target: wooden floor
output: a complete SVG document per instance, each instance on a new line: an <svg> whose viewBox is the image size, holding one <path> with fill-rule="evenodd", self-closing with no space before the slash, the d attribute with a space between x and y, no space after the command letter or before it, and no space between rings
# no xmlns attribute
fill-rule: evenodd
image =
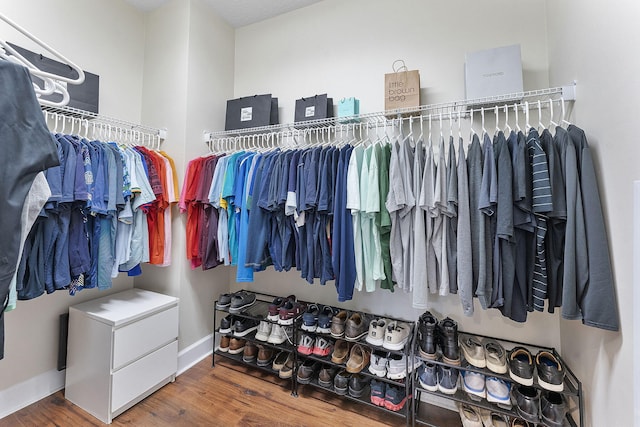
<svg viewBox="0 0 640 427"><path fill-rule="evenodd" d="M221 357L216 357L216 367L211 367L211 358L205 359L178 377L174 383L169 384L116 418L111 425L116 426L280 426L284 427L303 426L341 427L346 426L405 426L405 418L359 403L353 402L308 386L299 386L299 397L292 397L290 391L280 379ZM104 424L65 399L64 394L60 391L0 420L0 427L36 427L50 426L73 427L100 426ZM462 425L456 413L445 410L430 408L429 417L432 424L445 427Z"/></svg>

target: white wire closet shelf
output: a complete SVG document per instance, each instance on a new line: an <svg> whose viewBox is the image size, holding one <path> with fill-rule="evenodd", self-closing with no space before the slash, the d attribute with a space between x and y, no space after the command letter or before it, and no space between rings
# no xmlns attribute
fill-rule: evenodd
<svg viewBox="0 0 640 427"><path fill-rule="evenodd" d="M293 123L282 124L227 131L204 132L204 141L208 144L216 140L259 135L274 134L291 132L295 133L309 130L327 128L351 128L361 126L371 126L376 127L385 126L395 121L421 118L425 119L430 115L450 119L469 118L473 113L486 112L492 112L494 107L504 106L533 109L538 107L537 101L567 102L576 100L576 83L569 85L481 98L455 101L442 103L423 105L416 108L409 108L383 111L343 117L336 117ZM547 104L543 104L542 108L547 108Z"/></svg>

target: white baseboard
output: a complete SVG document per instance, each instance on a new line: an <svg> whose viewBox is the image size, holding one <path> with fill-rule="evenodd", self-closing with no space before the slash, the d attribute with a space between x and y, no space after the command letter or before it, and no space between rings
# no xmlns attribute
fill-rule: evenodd
<svg viewBox="0 0 640 427"><path fill-rule="evenodd" d="M16 384L6 389L0 391L0 419L5 417L62 389L64 388L65 380L65 371L52 370L31 378L21 383Z"/></svg>
<svg viewBox="0 0 640 427"><path fill-rule="evenodd" d="M185 348L178 353L178 369L177 374L180 375L193 366L208 356L212 355L213 349L213 333L204 337L193 344Z"/></svg>

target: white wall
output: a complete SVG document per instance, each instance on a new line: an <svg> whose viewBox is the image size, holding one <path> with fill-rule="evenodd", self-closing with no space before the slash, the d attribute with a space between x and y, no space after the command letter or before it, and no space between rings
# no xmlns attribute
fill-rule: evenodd
<svg viewBox="0 0 640 427"><path fill-rule="evenodd" d="M620 316L621 333L609 332L583 326L579 322L561 321L561 337L563 354L582 381L586 392L589 426L628 426L634 423L633 387L639 388L633 380L633 345L636 326L633 322L633 291L632 260L633 244L630 234L633 221L633 181L640 178L637 160L640 155L640 147L633 136L637 129L636 98L640 91L640 82L637 77L640 61L635 53L640 34L637 23L640 13L640 6L636 1L629 0L612 3L592 1L564 0L547 2L550 74L551 84L561 84L576 78L578 82L578 99L575 105L574 122L586 131L598 173L600 190L607 222ZM603 23L610 23L604 31Z"/></svg>

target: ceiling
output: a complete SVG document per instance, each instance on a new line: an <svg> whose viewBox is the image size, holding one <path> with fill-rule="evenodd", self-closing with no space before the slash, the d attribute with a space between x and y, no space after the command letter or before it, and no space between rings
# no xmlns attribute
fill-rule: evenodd
<svg viewBox="0 0 640 427"><path fill-rule="evenodd" d="M236 28L251 24L319 2L320 0L203 0L208 4L224 19L233 27ZM150 11L161 6L169 0L125 0L142 11Z"/></svg>

